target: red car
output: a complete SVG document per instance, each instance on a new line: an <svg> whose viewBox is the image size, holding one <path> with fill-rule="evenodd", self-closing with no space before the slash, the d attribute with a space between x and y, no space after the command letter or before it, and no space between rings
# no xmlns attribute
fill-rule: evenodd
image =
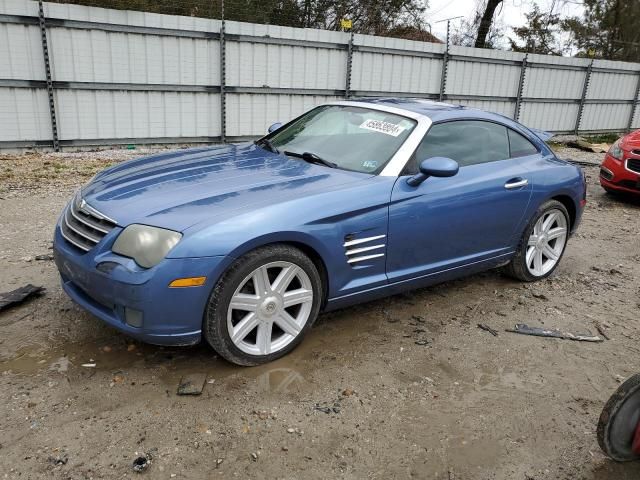
<svg viewBox="0 0 640 480"><path fill-rule="evenodd" d="M600 182L603 188L608 192L625 192L640 195L640 129L621 138L613 144L607 153L600 168Z"/></svg>

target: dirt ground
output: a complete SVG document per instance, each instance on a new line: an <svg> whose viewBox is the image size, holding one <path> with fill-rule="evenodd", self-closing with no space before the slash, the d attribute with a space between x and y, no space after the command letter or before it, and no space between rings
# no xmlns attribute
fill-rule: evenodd
<svg viewBox="0 0 640 480"><path fill-rule="evenodd" d="M22 479L149 478L360 478L621 480L640 478L640 464L617 464L605 458L597 445L595 428L603 403L624 378L640 371L640 203L606 196L597 183L597 167L586 167L589 179L588 204L580 230L569 242L567 253L553 278L525 286L494 271L321 316L299 349L277 362L256 368L235 367L217 358L208 347L164 348L135 343L76 307L62 292L54 263L34 257L50 254L52 232L59 212L76 189L104 166L142 153L125 151L95 153L0 156L0 290L7 291L29 283L46 287L46 294L0 314L0 478ZM595 334L598 321L610 339L600 344L515 335L504 330L520 323ZM201 396L178 396L175 391L183 374L202 373L208 378ZM131 464L141 453L151 457L151 465L141 474L134 472ZM563 154L598 162L601 156L563 149ZM499 331L497 338L476 327L482 321Z"/></svg>

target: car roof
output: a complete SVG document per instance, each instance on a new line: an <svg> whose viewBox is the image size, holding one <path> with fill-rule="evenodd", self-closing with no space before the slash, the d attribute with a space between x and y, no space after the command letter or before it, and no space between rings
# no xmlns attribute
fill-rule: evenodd
<svg viewBox="0 0 640 480"><path fill-rule="evenodd" d="M362 97L350 99L353 101L387 106L402 109L428 117L433 122L450 119L463 118L475 118L489 120L494 120L512 125L513 120L501 115L472 108L466 106L434 101L422 98L408 97Z"/></svg>

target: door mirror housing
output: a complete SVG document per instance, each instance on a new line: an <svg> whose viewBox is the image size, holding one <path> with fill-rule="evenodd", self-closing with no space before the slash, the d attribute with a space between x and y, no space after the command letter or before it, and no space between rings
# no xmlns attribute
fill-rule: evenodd
<svg viewBox="0 0 640 480"><path fill-rule="evenodd" d="M268 133L272 133L274 131L279 129L283 124L279 122L277 122L268 127Z"/></svg>
<svg viewBox="0 0 640 480"><path fill-rule="evenodd" d="M419 173L409 178L406 182L411 186L418 186L429 177L450 177L456 175L459 170L459 166L456 161L445 157L432 157L421 162L419 168Z"/></svg>

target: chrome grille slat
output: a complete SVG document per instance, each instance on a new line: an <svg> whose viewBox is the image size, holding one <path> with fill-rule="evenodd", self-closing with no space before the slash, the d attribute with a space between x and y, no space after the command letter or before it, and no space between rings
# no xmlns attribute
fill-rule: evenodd
<svg viewBox="0 0 640 480"><path fill-rule="evenodd" d="M92 222L91 220L83 218L80 216L80 212L76 213L73 209L69 209L70 212L74 218L78 221L87 225L91 228L95 230L97 230L105 234L109 233L110 229L105 229Z"/></svg>
<svg viewBox="0 0 640 480"><path fill-rule="evenodd" d="M369 260L377 258L384 257L384 254L376 254L374 255L368 255L360 257L356 257L349 259L347 263L351 264Z"/></svg>
<svg viewBox="0 0 640 480"><path fill-rule="evenodd" d="M85 252L89 251L99 243L116 225L116 223L85 203L78 196L69 203L62 216L60 223L60 227L61 233L65 240L75 247Z"/></svg>
<svg viewBox="0 0 640 480"><path fill-rule="evenodd" d="M354 255L360 253L378 249L386 247L385 246L385 244L378 244L380 245L376 245L359 248L352 249L345 252L347 256Z"/></svg>
<svg viewBox="0 0 640 480"><path fill-rule="evenodd" d="M66 214L64 218L66 226L72 231L78 235L85 238L85 239L90 241L94 244L96 244L102 239L94 237L88 233L82 231L76 227L74 227L69 221L69 214L71 209L68 209Z"/></svg>

